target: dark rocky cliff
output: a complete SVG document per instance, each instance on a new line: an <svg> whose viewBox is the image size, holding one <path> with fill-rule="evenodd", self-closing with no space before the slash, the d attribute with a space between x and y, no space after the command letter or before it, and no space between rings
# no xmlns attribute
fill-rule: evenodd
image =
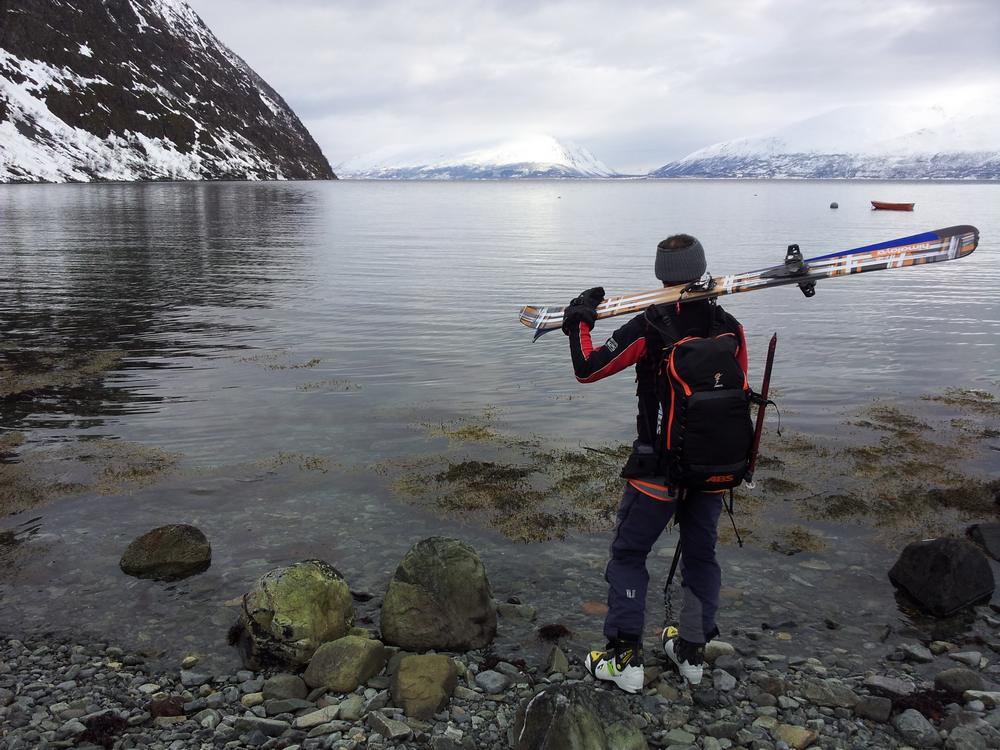
<svg viewBox="0 0 1000 750"><path fill-rule="evenodd" d="M284 100L238 56L222 44L183 0L0 0L0 182L183 179L337 179L317 144Z"/></svg>

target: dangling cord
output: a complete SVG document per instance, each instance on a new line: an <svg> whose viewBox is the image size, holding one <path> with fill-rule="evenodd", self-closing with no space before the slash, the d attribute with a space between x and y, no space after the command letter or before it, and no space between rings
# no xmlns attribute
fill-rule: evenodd
<svg viewBox="0 0 1000 750"><path fill-rule="evenodd" d="M733 513L734 499L734 491L731 487L729 490L729 502L727 505L724 499L723 503L729 516L740 548L743 548L743 541L736 526Z"/></svg>

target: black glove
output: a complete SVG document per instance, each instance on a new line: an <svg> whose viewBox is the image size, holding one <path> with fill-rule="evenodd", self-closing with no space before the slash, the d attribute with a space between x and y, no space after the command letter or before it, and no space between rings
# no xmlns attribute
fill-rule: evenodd
<svg viewBox="0 0 1000 750"><path fill-rule="evenodd" d="M581 321L585 322L592 329L596 321L596 308L603 301L605 293L603 287L594 287L583 292L578 297L574 298L564 310L562 329L565 335L569 335L570 331Z"/></svg>

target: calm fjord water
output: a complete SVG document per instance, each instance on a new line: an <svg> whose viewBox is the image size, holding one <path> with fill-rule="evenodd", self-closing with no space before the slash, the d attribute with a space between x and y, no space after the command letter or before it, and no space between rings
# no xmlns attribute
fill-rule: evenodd
<svg viewBox="0 0 1000 750"><path fill-rule="evenodd" d="M347 468L426 450L419 421L477 415L494 406L511 432L540 434L567 445L629 440L633 424L634 383L625 375L585 387L574 382L563 336L554 332L535 343L516 319L520 304L562 302L599 283L611 294L652 289L654 246L669 233L687 232L700 237L716 275L780 263L787 244L798 243L807 257L955 224L975 224L983 233L979 250L964 261L822 283L810 301L793 287L722 299L748 329L753 383L759 381L766 340L777 329L780 339L775 377L785 422L804 432L829 433L874 397L904 402L952 386L996 390L1000 382L1000 184L721 181L579 181L420 183L336 182L7 186L0 189L0 358L13 362L40 350L120 352L124 359L79 401L37 402L3 411L3 428L25 432L29 451L84 437L113 437L177 452L186 468L229 466L284 452L324 456ZM49 592L19 605L24 620L53 620L52 605L65 592L86 592L96 608L131 597L130 612L171 623L160 589L116 574L117 556L129 539L157 522L188 520L207 528L216 550L212 571L173 588L171 596L218 602L238 594L263 569L305 555L370 557L353 576L376 588L405 548L423 533L479 534L492 563L512 580L525 575L538 585L553 573L524 568L516 547L481 531L456 528L391 500L369 477L332 473L267 491L222 474L181 489L155 488L122 496L70 498L38 511L48 556L24 559L19 577L2 585L9 601L23 589ZM587 595L601 599L602 541L579 563L589 574ZM537 566L564 559L570 543L533 546ZM868 200L916 201L914 213L871 212ZM603 322L594 338L609 336L616 323ZM73 554L72 570L50 562Z"/></svg>
<svg viewBox="0 0 1000 750"><path fill-rule="evenodd" d="M114 420L113 434L158 444L204 462L255 456L276 446L299 450L378 450L369 427L380 409L431 405L457 413L495 404L516 429L566 435L577 430L596 440L627 437L633 386L624 376L585 389L572 379L564 340L554 333L533 344L515 316L520 304L563 302L585 287L602 284L609 294L653 288L652 260L657 240L680 230L697 235L709 251L709 270L719 275L780 262L786 245L795 241L810 256L959 223L976 224L984 236L979 251L961 262L824 283L811 301L791 287L722 300L747 326L755 371L771 330L780 331L778 382L802 426L818 430L875 395L918 395L945 385L988 386L1000 370L1000 275L994 269L1000 225L1000 184L673 181L665 182L547 182L206 184L6 187L0 196L4 230L1 240L0 313L6 346L123 350L125 366L106 386L115 393L83 427L100 431L103 418ZM5 427L35 428L34 440L74 433L80 420L29 415ZM321 360L315 367L280 370L246 366L241 356L283 352L285 365ZM915 200L914 213L872 212L868 198ZM348 392L295 390L297 385L340 378L360 387ZM552 401L554 394L582 395L587 408L574 401ZM619 323L603 322L594 336L600 339Z"/></svg>

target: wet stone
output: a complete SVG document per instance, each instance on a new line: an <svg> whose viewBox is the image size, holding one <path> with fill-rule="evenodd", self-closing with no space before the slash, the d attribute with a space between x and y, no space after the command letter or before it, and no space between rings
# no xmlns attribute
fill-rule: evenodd
<svg viewBox="0 0 1000 750"><path fill-rule="evenodd" d="M892 710L892 702L889 698L880 696L864 696L854 707L854 712L859 717L882 723L888 721Z"/></svg>
<svg viewBox="0 0 1000 750"><path fill-rule="evenodd" d="M936 688L958 695L962 694L966 691L979 691L984 689L984 679L977 673L962 667L956 667L941 671L935 676L934 683Z"/></svg>
<svg viewBox="0 0 1000 750"><path fill-rule="evenodd" d="M256 731L270 737L278 737L291 727L287 722L281 720L242 716L237 719L235 723L235 727L237 731L245 733L252 733Z"/></svg>
<svg viewBox="0 0 1000 750"><path fill-rule="evenodd" d="M948 654L949 658L971 667L978 668L982 657L982 653L973 651L974 652L953 652Z"/></svg>
<svg viewBox="0 0 1000 750"><path fill-rule="evenodd" d="M903 644L900 648L907 660L919 663L929 663L934 660L934 656L928 648L919 644Z"/></svg>
<svg viewBox="0 0 1000 750"><path fill-rule="evenodd" d="M907 709L894 718L894 726L906 742L918 748L938 747L941 743L941 739L937 731L924 716L914 709Z"/></svg>
<svg viewBox="0 0 1000 750"><path fill-rule="evenodd" d="M509 677L499 672L492 670L487 670L477 674L475 678L475 684L489 694L497 694L503 692L510 683Z"/></svg>
<svg viewBox="0 0 1000 750"><path fill-rule="evenodd" d="M864 685L871 691L875 693L893 698L903 697L911 694L915 688L912 683L902 679L879 675L872 675L865 679Z"/></svg>
<svg viewBox="0 0 1000 750"><path fill-rule="evenodd" d="M294 699L306 699L309 691L303 679L297 675L286 673L278 673L265 680L261 689L266 700Z"/></svg>
<svg viewBox="0 0 1000 750"><path fill-rule="evenodd" d="M315 708L314 704L308 702L302 699L288 698L290 699L271 700L265 701L264 705L265 711L268 716L273 716L286 713L294 713L302 710Z"/></svg>

